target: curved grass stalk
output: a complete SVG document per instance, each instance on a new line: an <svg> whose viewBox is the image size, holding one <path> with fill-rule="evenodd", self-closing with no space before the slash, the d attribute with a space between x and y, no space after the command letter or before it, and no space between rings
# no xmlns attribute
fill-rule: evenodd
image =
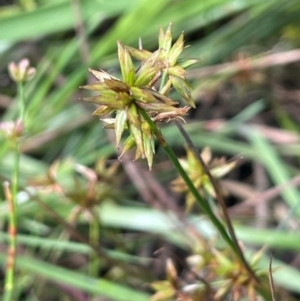
<svg viewBox="0 0 300 301"><path fill-rule="evenodd" d="M189 177L185 171L182 167L177 157L173 151L167 143L164 138L160 131L145 111L140 110L142 116L146 121L149 125L151 129L155 134L157 138L159 143L167 154L175 167L185 182L189 189L196 199L198 204L202 211L206 214L217 229L222 237L229 246L236 252L236 247L227 232L224 226L216 216L208 204L201 196Z"/></svg>
<svg viewBox="0 0 300 301"><path fill-rule="evenodd" d="M238 255L238 258L243 265L246 269L248 273L255 282L259 283L259 280L250 266L246 260L240 247L234 231L234 229L227 211L226 205L222 196L221 190L219 184L212 175L209 170L187 133L181 124L177 121L175 121L176 125L192 151L198 160L209 179L214 189L216 196L217 201L221 207L223 212L223 216L229 233L232 240L236 247L236 255Z"/></svg>
<svg viewBox="0 0 300 301"><path fill-rule="evenodd" d="M236 255L239 260L245 267L249 271L247 267L249 267L251 276L252 274L255 281L256 279L258 286L257 291L263 296L264 300L273 300L268 290L263 284L258 282L258 279L245 260L243 254L240 249L232 239L228 233L226 229L220 220L216 216L212 210L209 205L202 197L181 165L177 157L171 148L165 140L160 130L156 126L155 124L144 110L140 110L142 116L146 121L156 136L160 145L164 150L183 179L188 187L189 191L193 194L198 204L202 211L206 214L218 231L221 236L233 251Z"/></svg>

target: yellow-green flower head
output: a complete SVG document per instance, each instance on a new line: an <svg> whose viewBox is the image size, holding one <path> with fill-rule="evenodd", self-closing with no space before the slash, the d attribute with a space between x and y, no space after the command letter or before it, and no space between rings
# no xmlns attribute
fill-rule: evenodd
<svg viewBox="0 0 300 301"><path fill-rule="evenodd" d="M125 150L137 145L136 159L140 157L147 158L149 167L151 168L153 159L154 149L153 135L141 116L140 111L143 110L155 121L168 121L175 118L182 118L190 107L176 108L177 103L171 99L153 89L153 84L161 74L161 70L165 67L159 59L161 50L152 53L142 64L136 71L130 55L128 49L118 42L118 54L122 76L122 80L117 79L101 69L100 71L90 69L89 71L97 78L97 82L80 87L98 93L98 95L83 98L83 100L100 105L93 114L101 116L114 113L116 118L105 120L108 124L107 128L114 128L116 135L116 144L119 145L124 130L128 129L130 133L129 139L125 144Z"/></svg>
<svg viewBox="0 0 300 301"><path fill-rule="evenodd" d="M189 105L195 108L195 104L193 99L191 95L191 88L186 79L186 73L185 69L199 62L199 59L180 60L179 57L184 48L184 35L183 31L174 44L172 46L172 34L171 32L172 24L170 24L165 33L162 27L160 27L159 37L158 42L160 50L158 60L163 66L163 72L167 73L169 77L168 80L164 86L160 91L163 95L170 90L171 84ZM141 61L148 60L152 53L143 49L137 49L127 46L126 47L132 56Z"/></svg>
<svg viewBox="0 0 300 301"><path fill-rule="evenodd" d="M205 192L215 198L215 192L212 184L209 178L198 159L195 156L192 150L187 149L187 155L186 159L180 159L180 163L187 173L197 189L202 193ZM216 178L221 178L232 170L236 165L236 161L226 163L224 158L212 159L212 155L210 150L207 146L201 151L201 156L204 162L208 167L212 176ZM190 192L184 181L180 176L171 182L172 189L177 192L182 192L187 193L187 210L190 210L195 202L195 198Z"/></svg>

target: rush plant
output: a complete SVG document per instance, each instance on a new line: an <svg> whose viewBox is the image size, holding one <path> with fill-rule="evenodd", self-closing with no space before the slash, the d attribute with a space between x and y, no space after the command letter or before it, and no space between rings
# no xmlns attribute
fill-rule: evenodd
<svg viewBox="0 0 300 301"><path fill-rule="evenodd" d="M203 185L210 188L211 194L216 186L210 183L212 175L201 157L199 163L196 156L189 152L189 164L199 169L198 180L193 178L193 171L181 164L175 154L166 141L159 128L160 123L175 120L184 121L184 115L195 105L191 92L191 87L186 77L186 68L197 63L198 59L181 60L179 57L184 48L184 34L182 33L173 45L172 42L171 23L166 31L160 28L157 51L151 52L142 48L136 49L118 42L118 55L122 77L122 81L102 70L89 70L96 77L97 81L80 87L94 92L96 95L82 98L82 100L100 105L92 114L101 116L108 129L114 129L116 136L116 144L118 149L122 135L125 130L129 133L120 156L132 148L136 147L135 159L146 158L151 171L155 151L154 144L155 138L165 151L173 163L180 175L180 180L176 180L188 193L190 199L195 199L201 209L209 218L218 230L223 239L227 243L258 289L267 299L268 292L260 286L259 280L245 259L236 239L230 220L226 220L230 235L222 221L214 212L206 200L201 195L200 189ZM169 94L172 89L176 90L182 98L188 105L184 106L170 98ZM137 66L133 63L133 58L139 62ZM195 184L195 180L200 181L199 185Z"/></svg>

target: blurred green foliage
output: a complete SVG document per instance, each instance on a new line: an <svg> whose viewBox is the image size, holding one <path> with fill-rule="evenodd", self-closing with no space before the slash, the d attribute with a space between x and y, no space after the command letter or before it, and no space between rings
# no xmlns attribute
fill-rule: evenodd
<svg viewBox="0 0 300 301"><path fill-rule="evenodd" d="M18 212L20 255L17 265L15 300L72 300L66 287L72 287L79 296L78 291L115 300L148 300L151 292L146 284L159 278L164 271L163 263L159 272L149 269L148 261L154 251L165 244L173 251L178 249L186 254L191 251L191 241L187 241L185 229L177 231L178 224L184 227L177 218L161 212L142 202L137 189L138 183L128 181L126 170L121 169L114 175L116 195L107 195L90 210L70 221L74 207L73 196L61 197L54 193L36 196L30 193L34 187L60 183L51 173L53 166L57 160L85 165L92 169L100 158L106 158L108 166L117 160L117 152L108 135L97 118L90 116L95 107L78 101L83 93L77 88L89 81L87 67L105 70L120 77L117 61L117 40L137 48L140 37L145 48L150 50L157 49L157 33L160 26L166 27L172 21L175 38L184 30L188 47L185 51L185 57L201 58L201 62L191 72L189 76L193 83L197 109L188 116L185 128L199 150L207 145L214 153L231 157L243 158L247 163L232 174L231 181L241 190L227 188L237 201L244 200L249 196L272 187L277 187L299 174L299 88L299 54L290 52L300 46L300 1L258 0L124 0L120 1L102 0L17 1L0 7L0 99L1 121L14 120L17 116L16 89L7 72L8 63L28 57L37 70L36 77L25 85L28 117L25 137L21 140L22 151L20 170L21 175ZM281 252L299 252L300 244L295 231L299 230L299 192L295 185L290 185L273 196L273 205L266 204L271 222L265 222L259 231L256 227L262 217L257 211L249 225L236 224L237 237L247 245L247 254L251 254L251 247L268 245L280 259L274 261L279 268L274 274L275 285L300 294L300 272L290 264L281 262ZM88 264L87 254L91 254L92 248L69 233L65 239L66 229L56 215L75 226L82 236L89 238L90 213L100 218L100 245L104 247L105 256L98 261L96 274L87 276ZM164 154L158 150L152 174L165 187L176 177ZM2 135L0 141L0 174L2 182L10 179L14 162L9 143ZM1 192L0 215L0 261L3 275L5 271L6 249L1 247L7 240L8 205ZM174 125L170 124L163 127L165 138L181 157L184 152L184 142ZM216 234L210 223L200 218L196 210L188 219L205 239L212 239ZM73 178L75 170L63 169L63 178ZM274 53L280 54L287 62L267 58ZM283 216L275 219L276 207L285 209ZM264 255L261 264L263 269L268 269L268 256ZM257 166L263 167L263 181L255 172ZM73 190L83 181L75 176ZM54 283L47 292L46 280ZM253 65L256 59L261 59L262 65ZM47 184L39 182L40 178L48 179ZM139 168L146 168L146 164L138 162Z"/></svg>

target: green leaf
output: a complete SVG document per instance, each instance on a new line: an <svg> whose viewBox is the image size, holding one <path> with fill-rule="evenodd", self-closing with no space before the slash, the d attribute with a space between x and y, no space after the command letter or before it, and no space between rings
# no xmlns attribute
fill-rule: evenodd
<svg viewBox="0 0 300 301"><path fill-rule="evenodd" d="M149 301L149 296L145 293L139 292L135 289L128 288L106 280L93 278L75 271L71 271L25 256L18 256L16 262L17 268L27 272L28 273L44 277L51 281L66 285L72 286L78 289L81 289L89 293L119 301L126 301L130 300L141 301ZM0 263L5 264L6 255L0 253Z"/></svg>
<svg viewBox="0 0 300 301"><path fill-rule="evenodd" d="M248 138L253 145L257 155L257 159L262 163L267 170L271 178L275 183L277 185L283 184L291 179L291 176L286 166L275 149L265 138L261 136L259 132L253 128L244 126L241 130ZM281 194L286 203L290 206L290 208L296 209L299 204L299 195L297 189L293 187L286 187L286 189L282 190ZM299 208L297 208L297 212L300 212Z"/></svg>
<svg viewBox="0 0 300 301"><path fill-rule="evenodd" d="M88 245L71 241L65 241L56 239L52 239L47 237L39 237L31 235L17 235L17 240L19 245L22 245L28 247L38 247L44 250L53 250L51 249L66 251L66 252L77 253L90 254L95 251ZM113 259L130 263L147 264L151 262L151 259L146 257L136 256L114 250L103 249L104 253L109 257ZM0 232L0 242L7 243L10 238L8 234L4 232Z"/></svg>
<svg viewBox="0 0 300 301"><path fill-rule="evenodd" d="M0 18L0 28L6 28L0 31L0 40L10 41L15 42L31 38L37 38L47 34L51 34L74 28L76 24L75 22L74 11L70 1L62 1L64 2L55 3L55 5L40 7L35 10L27 12L21 11L12 15ZM138 0L126 0L122 1L116 5L110 0L94 1L86 1L80 0L80 8L84 21L94 18L103 19L118 14L125 10L130 9L138 3Z"/></svg>

